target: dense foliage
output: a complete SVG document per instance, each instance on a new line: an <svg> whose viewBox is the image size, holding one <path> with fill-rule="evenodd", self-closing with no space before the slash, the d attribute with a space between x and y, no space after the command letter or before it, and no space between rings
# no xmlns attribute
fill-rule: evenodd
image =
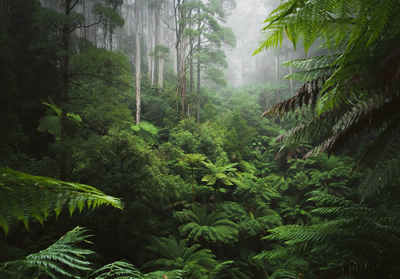
<svg viewBox="0 0 400 279"><path fill-rule="evenodd" d="M279 45L286 34L296 47L301 40L306 50L316 41L323 44L318 56L291 61L286 64L299 70L288 76L304 83L294 97L283 83L276 81L233 89L225 86L221 69L227 62L220 46L224 43L235 44L231 32L220 25L227 9L235 1L133 1L137 23L143 24L170 4L175 4L176 31L193 46L184 64L173 65L168 53L183 51L180 47L159 45L144 34L122 34L124 7L124 1L61 1L59 6L47 1L12 0L0 2L0 73L3 78L0 111L2 137L0 141L0 278L133 278L137 279L300 278L396 278L400 271L396 261L400 255L400 219L396 145L397 138L398 52L394 44L400 29L395 1L384 0L381 9L374 9L378 1L291 0L282 2L266 21L270 35L261 48ZM90 34L88 18L98 25L95 35ZM138 47L143 51L142 60L132 59ZM144 74L133 78L139 67ZM181 76L179 66L188 71ZM184 29L180 34L177 25Z"/></svg>
<svg viewBox="0 0 400 279"><path fill-rule="evenodd" d="M352 278L374 278L378 277L395 278L399 272L392 260L398 254L399 220L399 211L396 203L399 165L398 156L399 113L397 109L399 93L399 53L397 45L400 29L400 22L397 16L399 9L398 2L389 0L381 1L346 1L336 0L304 1L290 0L280 4L265 21L268 37L259 50L280 45L285 35L295 47L301 40L306 50L318 39L326 51L323 55L288 62L300 70L289 78L299 78L305 82L294 96L269 108L263 115L285 114L291 112L307 114L306 119L286 135L284 142L291 143L309 142L314 146L305 156L306 158L321 152L333 153L344 152L358 158L357 170L363 170L362 183L353 189L353 194L341 192L339 196L331 193L312 192L310 200L318 204L311 212L323 220L306 227L290 226L273 229L267 238L284 241L289 249L293 249L312 258L330 277L345 276ZM277 257L267 253L267 258Z"/></svg>

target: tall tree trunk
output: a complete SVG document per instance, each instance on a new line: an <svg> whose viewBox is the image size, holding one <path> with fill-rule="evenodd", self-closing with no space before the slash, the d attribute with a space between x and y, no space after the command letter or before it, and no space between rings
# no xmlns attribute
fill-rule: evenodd
<svg viewBox="0 0 400 279"><path fill-rule="evenodd" d="M186 71L184 55L184 50L182 46L181 47L180 51L180 56L179 61L180 61L178 77L178 85L179 93L181 100L181 114L184 119L186 108L185 110L186 102Z"/></svg>
<svg viewBox="0 0 400 279"><path fill-rule="evenodd" d="M197 111L196 118L198 123L200 123L200 119L201 101L201 64L199 56L197 59L197 96L196 100L197 102Z"/></svg>
<svg viewBox="0 0 400 279"><path fill-rule="evenodd" d="M62 31L62 43L63 55L61 59L61 67L60 67L62 78L62 83L61 98L60 103L62 108L62 112L60 124L61 128L60 139L62 146L60 154L60 179L67 180L69 176L69 169L70 155L66 145L65 146L67 135L66 129L67 119L66 111L63 107L68 101L68 97L70 85L70 73L69 75L70 67L70 37L71 27L68 20L63 24ZM64 14L67 18L69 16L72 9L71 5L73 0L65 0Z"/></svg>
<svg viewBox="0 0 400 279"><path fill-rule="evenodd" d="M165 60L164 62L164 57L160 57L159 59L158 74L158 86L159 88L163 88L164 82L164 66ZM164 41L164 27L163 29L160 25L160 39L159 44L163 43Z"/></svg>
<svg viewBox="0 0 400 279"><path fill-rule="evenodd" d="M87 23L87 5L86 0L82 0L82 13L84 17L84 25L88 24ZM87 40L87 28L81 28L81 32L84 33L80 35L85 39L83 40Z"/></svg>
<svg viewBox="0 0 400 279"><path fill-rule="evenodd" d="M275 58L275 79L278 81L280 78L280 58L278 54L277 54Z"/></svg>
<svg viewBox="0 0 400 279"><path fill-rule="evenodd" d="M143 21L145 24L145 28L147 36L145 36L146 46L147 47L146 52L148 69L147 76L149 81L151 82L152 62L151 52L153 47L152 46L152 23L150 5L148 0L147 2L147 6L145 9L145 18Z"/></svg>
<svg viewBox="0 0 400 279"><path fill-rule="evenodd" d="M110 23L109 26L110 24L109 29L109 48L111 52L113 48L113 31L114 31Z"/></svg>
<svg viewBox="0 0 400 279"><path fill-rule="evenodd" d="M156 6L154 17L155 19L155 25L154 44L154 48L155 48L153 60L154 64L153 81L154 84L157 76L157 87L161 88L160 83L160 55L159 50L161 33L160 27L161 29L160 19L161 15L162 1L160 4Z"/></svg>
<svg viewBox="0 0 400 279"><path fill-rule="evenodd" d="M151 85L154 86L155 82L155 75L156 55L155 51L157 38L156 39L157 34L156 25L156 16L155 9L152 9L151 13L152 17L151 23L152 25L152 32L150 32L150 35L152 39L152 46L151 51L152 49L151 66Z"/></svg>
<svg viewBox="0 0 400 279"><path fill-rule="evenodd" d="M164 59L162 59L160 60L159 73L159 80L158 78L159 83L159 87L162 88L163 88L164 84L164 67L165 63Z"/></svg>
<svg viewBox="0 0 400 279"><path fill-rule="evenodd" d="M141 53L140 34L141 29L140 26L140 8L138 2L138 0L136 0L135 4L136 30L136 84L136 125L140 124L141 108Z"/></svg>
<svg viewBox="0 0 400 279"><path fill-rule="evenodd" d="M294 91L294 83L293 78L290 78L289 81L289 87L291 96L293 95ZM289 66L289 74L292 75L293 73L293 68L291 64ZM292 60L293 59L291 55L289 54L288 60Z"/></svg>
<svg viewBox="0 0 400 279"><path fill-rule="evenodd" d="M190 94L193 94L194 84L194 68L193 61L194 43L194 39L192 34L190 34L189 42L190 48L189 58L190 76L190 87L189 85ZM192 9L190 12L189 18L190 22L190 28L193 29L192 13Z"/></svg>
<svg viewBox="0 0 400 279"><path fill-rule="evenodd" d="M97 23L94 27L94 44L97 49L98 46L98 25Z"/></svg>
<svg viewBox="0 0 400 279"><path fill-rule="evenodd" d="M198 123L200 123L200 119L201 101L201 63L200 59L201 45L201 34L200 30L201 26L201 22L199 19L198 26L198 36L197 41L198 39L197 46L197 51L198 53L197 62L197 105L196 118ZM199 7L198 12L200 15L200 9Z"/></svg>
<svg viewBox="0 0 400 279"><path fill-rule="evenodd" d="M178 83L177 90L177 97L179 96L181 101L181 105L180 112L182 117L186 116L185 115L185 98L186 82L186 78L184 46L184 33L186 25L185 19L185 13L184 0L174 0L174 14L176 33L176 44L177 70Z"/></svg>

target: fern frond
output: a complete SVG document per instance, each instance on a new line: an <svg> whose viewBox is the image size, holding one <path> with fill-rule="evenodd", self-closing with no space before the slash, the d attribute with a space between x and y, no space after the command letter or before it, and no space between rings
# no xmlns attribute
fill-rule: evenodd
<svg viewBox="0 0 400 279"><path fill-rule="evenodd" d="M110 264L108 264L98 269L91 274L90 277L96 279L141 279L145 278L138 269L137 269L131 264L124 261L117 261Z"/></svg>
<svg viewBox="0 0 400 279"><path fill-rule="evenodd" d="M298 274L295 272L283 269L279 269L275 271L269 278L274 279L296 279L298 278Z"/></svg>
<svg viewBox="0 0 400 279"><path fill-rule="evenodd" d="M42 223L52 211L59 215L64 207L68 207L71 216L77 210L81 211L85 208L92 209L105 205L110 205L117 208L122 209L122 204L120 200L114 197L106 195L97 189L91 186L70 182L66 182L51 178L35 176L9 169L0 169L0 225L6 233L8 231L8 227L11 220L18 220L23 222L28 229L29 219L33 218Z"/></svg>
<svg viewBox="0 0 400 279"><path fill-rule="evenodd" d="M290 245L301 243L311 244L323 242L334 234L338 234L340 230L338 229L341 227L348 224L350 220L343 218L316 225L310 226L290 225L282 226L272 229L268 232L272 233L264 238L266 239L275 240L281 240Z"/></svg>
<svg viewBox="0 0 400 279"><path fill-rule="evenodd" d="M144 274L144 279L158 279L162 278L175 279L183 279L183 276L184 274L182 270L168 270L166 271L162 270L159 270L155 271Z"/></svg>
<svg viewBox="0 0 400 279"><path fill-rule="evenodd" d="M285 135L281 136L281 140L286 144L303 143L309 143L313 141L317 141L326 137L332 133L330 127L336 123L340 117L340 112L329 112L322 115L312 117L311 119L302 124L300 124L296 127L292 129Z"/></svg>
<svg viewBox="0 0 400 279"><path fill-rule="evenodd" d="M361 191L363 200L376 194L381 192L384 187L393 184L397 184L400 176L400 156L395 153L398 156L394 157L381 160L376 165L374 170L368 172L365 179L361 185L360 189Z"/></svg>
<svg viewBox="0 0 400 279"><path fill-rule="evenodd" d="M284 247L280 246L270 250L265 250L253 257L256 260L260 260L268 262L272 262L281 261L290 257L290 255L294 252L292 248L290 247Z"/></svg>
<svg viewBox="0 0 400 279"><path fill-rule="evenodd" d="M347 198L337 196L329 193L317 190L313 191L308 195L312 196L306 200L309 202L313 202L318 206L339 207L349 207L355 204L351 201L346 199Z"/></svg>
<svg viewBox="0 0 400 279"><path fill-rule="evenodd" d="M315 106L316 102L321 90L323 85L327 78L327 76L323 76L305 83L297 92L296 95L282 102L275 105L267 111L263 113L263 116L272 115L281 115L288 112L293 111L298 108L300 108L304 106L311 105Z"/></svg>
<svg viewBox="0 0 400 279"><path fill-rule="evenodd" d="M162 237L160 238L154 238L152 245L147 248L159 257L145 264L146 267L152 267L173 270L181 270L189 277L191 273L196 278L205 272L206 273L213 269L216 264L215 256L213 254L210 249L203 249L200 245L196 244L188 247L185 240L177 240L174 238L168 238Z"/></svg>
<svg viewBox="0 0 400 279"><path fill-rule="evenodd" d="M87 241L87 239L91 236L87 234L87 230L77 226L76 228L68 232L53 244L46 249L29 255L23 260L5 263L0 268L3 269L14 272L22 273L38 274L42 273L46 274L52 278L56 279L62 276L69 278L82 278L78 276L80 272L87 272L91 270L91 263L86 257L95 253L91 250L79 248L77 245Z"/></svg>
<svg viewBox="0 0 400 279"><path fill-rule="evenodd" d="M223 272L228 272L228 270L234 262L230 260L231 261L226 261L219 263L215 264L213 268L209 273L208 278L214 279L218 278L222 278L220 277L223 276Z"/></svg>
<svg viewBox="0 0 400 279"><path fill-rule="evenodd" d="M329 138L318 147L319 151L322 152L326 151L330 153L334 152L340 149L345 145L349 138L359 136L367 131L371 131L382 128L386 123L390 122L392 118L398 118L398 112L397 110L400 100L395 99L390 102L384 102L381 97L376 98L371 98L366 102L359 102L353 106L351 110L343 115L339 120L332 128L332 132L333 136Z"/></svg>
<svg viewBox="0 0 400 279"><path fill-rule="evenodd" d="M175 213L176 216L181 223L185 223L178 229L189 239L196 242L204 240L208 242L227 242L236 241L239 233L239 226L234 222L226 218L226 215L222 212L209 212L205 206L193 205L192 210L185 210Z"/></svg>

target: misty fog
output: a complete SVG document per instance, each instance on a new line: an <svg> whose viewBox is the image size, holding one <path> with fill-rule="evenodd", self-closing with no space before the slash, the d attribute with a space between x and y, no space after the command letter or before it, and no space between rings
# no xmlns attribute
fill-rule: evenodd
<svg viewBox="0 0 400 279"><path fill-rule="evenodd" d="M280 80L289 70L281 66L282 62L299 56L299 51L296 53L289 44L283 49L266 50L254 56L253 53L259 46L263 39L265 39L265 35L262 30L264 25L264 21L272 10L279 4L280 0L238 0L235 8L228 17L226 25L231 27L236 36L237 43L236 48L226 48L225 52L227 56L229 66L226 73L226 78L231 86L236 87L252 83L260 83Z"/></svg>

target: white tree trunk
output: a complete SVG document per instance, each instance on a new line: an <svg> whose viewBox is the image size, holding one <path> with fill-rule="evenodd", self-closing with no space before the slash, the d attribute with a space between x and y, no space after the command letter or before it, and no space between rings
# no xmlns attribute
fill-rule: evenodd
<svg viewBox="0 0 400 279"><path fill-rule="evenodd" d="M160 57L158 60L159 65L158 66L158 86L159 88L163 88L164 80L164 66L165 60L164 62L164 57ZM159 42L156 44L160 45L164 43L164 28L160 23L159 38Z"/></svg>
<svg viewBox="0 0 400 279"><path fill-rule="evenodd" d="M140 13L138 4L136 1L135 5L136 23L136 125L140 124L141 108L141 53L140 34L141 29L140 26Z"/></svg>

